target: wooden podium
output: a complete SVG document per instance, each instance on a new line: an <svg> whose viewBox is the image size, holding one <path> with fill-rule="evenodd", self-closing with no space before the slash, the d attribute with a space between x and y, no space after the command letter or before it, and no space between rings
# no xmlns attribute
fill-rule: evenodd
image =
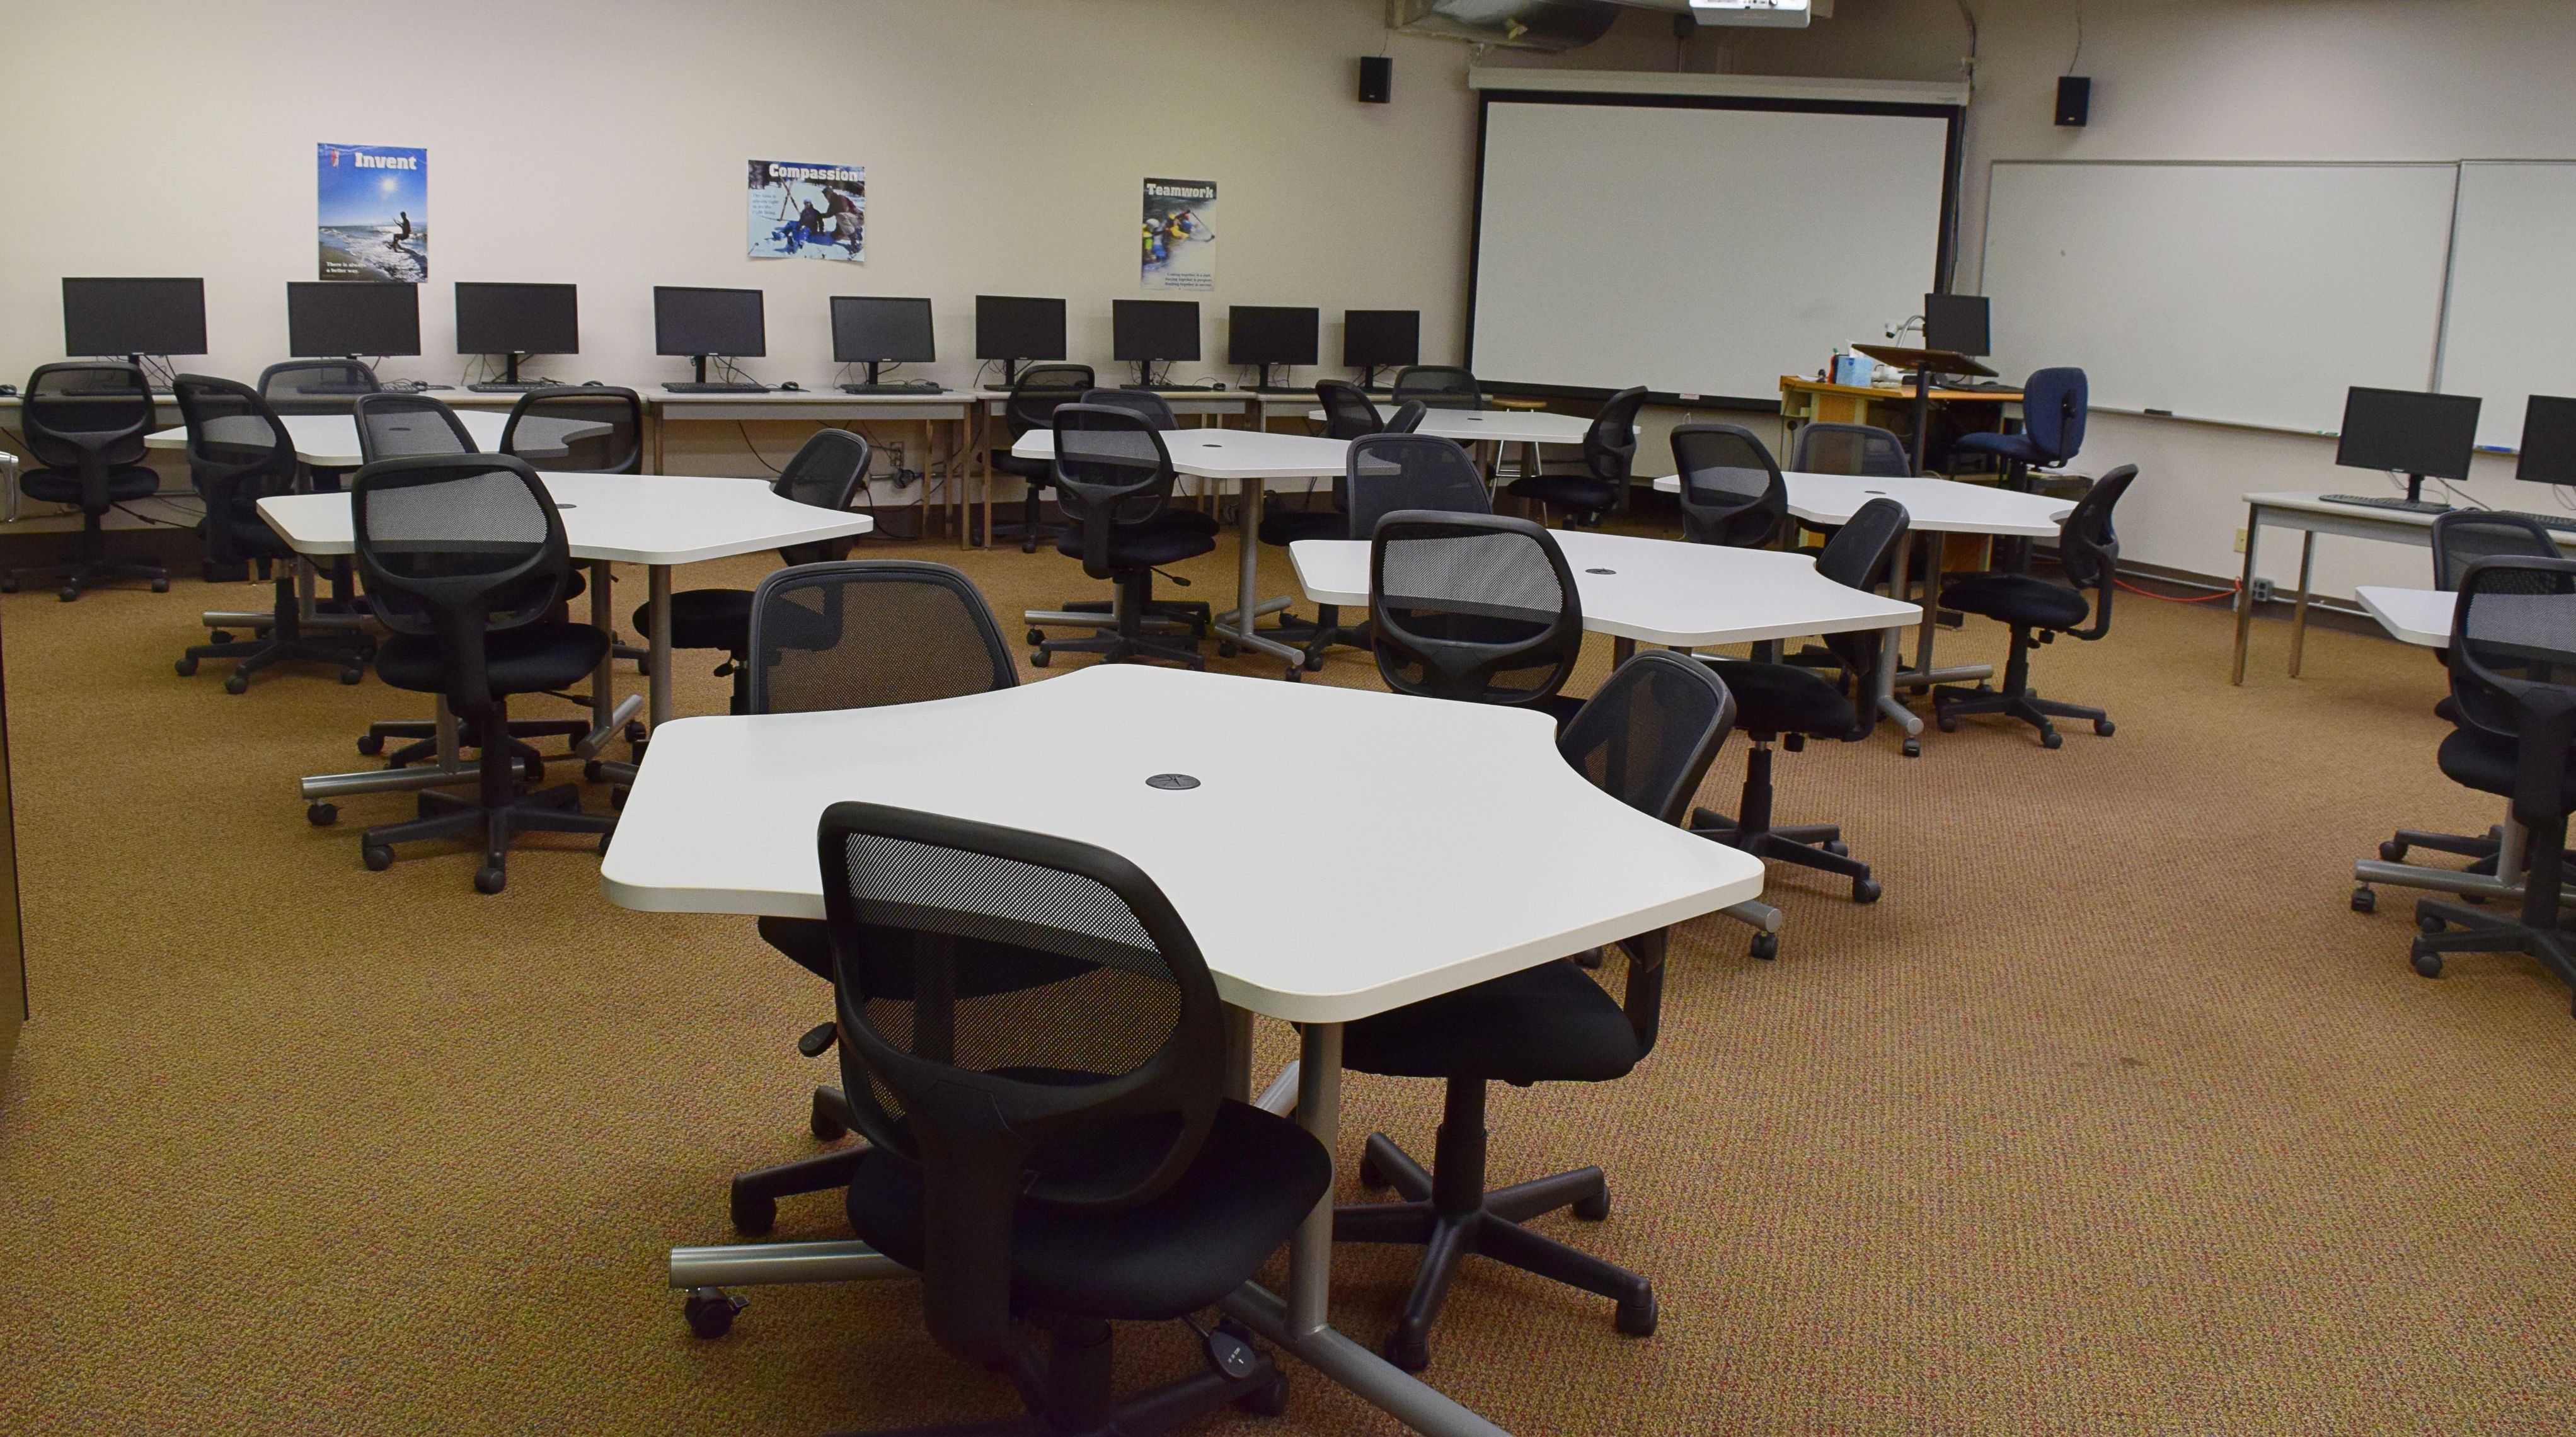
<svg viewBox="0 0 2576 1437"><path fill-rule="evenodd" d="M1928 420L1929 395L1934 374L1995 378L1996 372L1976 360L1952 351L1873 345L1853 345L1855 352L1898 368L1915 372L1915 391L1912 409L1912 435L1909 456L1916 473L1923 472Z"/></svg>

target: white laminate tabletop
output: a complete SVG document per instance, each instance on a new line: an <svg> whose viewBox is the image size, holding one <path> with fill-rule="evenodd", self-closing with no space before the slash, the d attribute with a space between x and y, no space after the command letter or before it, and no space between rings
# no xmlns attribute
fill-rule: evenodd
<svg viewBox="0 0 2576 1437"><path fill-rule="evenodd" d="M1567 529L1550 531L1576 575L1585 629L1659 645L1696 647L1908 625L1920 619L1920 606L1867 593L1824 578L1805 555ZM1289 546L1306 597L1314 602L1365 607L1369 602L1369 542L1358 540L1306 540Z"/></svg>
<svg viewBox="0 0 2576 1437"><path fill-rule="evenodd" d="M1099 844L1136 862L1170 898L1198 941L1226 1001L1291 1021L1343 1022L1745 901L1761 891L1762 862L1633 810L1591 786L1556 754L1550 720L1533 711L1133 665L1102 665L995 693L872 709L678 720L657 728L601 872L611 902L640 910L822 917L815 825L831 802L866 799ZM1080 735L1080 761L1053 766L1043 783L992 757L1043 733ZM1281 868L1320 861L1336 873L1327 902L1281 886ZM1192 775L1201 786L1176 792L1147 786L1149 775ZM1332 755L1326 764L1287 761L1296 752Z"/></svg>
<svg viewBox="0 0 2576 1437"><path fill-rule="evenodd" d="M799 503L774 494L765 480L735 477L562 473L540 475L562 514L572 557L581 561L601 560L652 565L677 565L869 532L874 522L868 516ZM355 548L347 493L274 496L257 502L262 517L299 553L316 556L351 554Z"/></svg>
<svg viewBox="0 0 2576 1437"><path fill-rule="evenodd" d="M1906 508L1911 531L2043 537L2057 535L2061 521L2075 506L2070 500L1930 477L1885 478L1785 472L1790 513L1803 520L1824 525L1841 525L1873 498L1890 496ZM1655 478L1654 489L1665 494L1681 492L1677 474Z"/></svg>
<svg viewBox="0 0 2576 1437"><path fill-rule="evenodd" d="M2449 643L2458 594L2452 591L2380 586L2358 586L2354 592L2365 608L2389 633L2407 643L2430 647L2443 647Z"/></svg>
<svg viewBox="0 0 2576 1437"><path fill-rule="evenodd" d="M1577 416L1535 411L1486 410L1474 411L1435 409L1428 409L1414 432L1448 438L1461 443L1482 442L1581 445L1593 422ZM1310 410L1306 418L1319 423L1327 421L1325 410ZM1392 417L1392 409L1381 404L1381 413Z"/></svg>
<svg viewBox="0 0 2576 1437"><path fill-rule="evenodd" d="M1178 474L1214 480L1260 480L1329 477L1345 472L1349 443L1328 438L1231 429L1186 429L1162 432L1163 439ZM1012 452L1023 459L1050 459L1054 456L1052 430L1033 429L1015 442Z"/></svg>
<svg viewBox="0 0 2576 1437"><path fill-rule="evenodd" d="M322 469L355 469L363 463L354 417L346 414L280 416L302 464ZM560 456L571 441L608 431L609 426L591 422L533 416L521 426L518 449L523 456L541 458ZM453 411L481 451L498 452L509 414L473 408ZM187 431L182 427L159 430L146 438L148 448L185 449ZM221 439L228 424L258 425L256 420L216 420L211 432ZM421 415L416 422L436 425L435 415Z"/></svg>

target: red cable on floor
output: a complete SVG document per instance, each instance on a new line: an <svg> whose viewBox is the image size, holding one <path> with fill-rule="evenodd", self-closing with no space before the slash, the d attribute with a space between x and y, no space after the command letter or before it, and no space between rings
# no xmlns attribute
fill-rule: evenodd
<svg viewBox="0 0 2576 1437"><path fill-rule="evenodd" d="M2228 589L2214 594L2187 598L2160 594L2137 587L2125 581L2115 581L2120 589L2147 597L2169 602L2186 603L2202 603L2234 599L2240 585L2232 582Z"/></svg>

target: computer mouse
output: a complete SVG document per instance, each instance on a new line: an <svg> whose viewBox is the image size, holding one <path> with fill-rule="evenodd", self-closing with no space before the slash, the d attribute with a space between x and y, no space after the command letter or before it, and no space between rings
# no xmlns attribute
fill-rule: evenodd
<svg viewBox="0 0 2576 1437"><path fill-rule="evenodd" d="M802 392L802 385L793 381L786 381L778 387L783 391Z"/></svg>
<svg viewBox="0 0 2576 1437"><path fill-rule="evenodd" d="M603 387L603 381L594 380L588 381L584 381L582 387Z"/></svg>
<svg viewBox="0 0 2576 1437"><path fill-rule="evenodd" d="M8 384L0 384L0 397L16 397L19 393L17 386Z"/></svg>

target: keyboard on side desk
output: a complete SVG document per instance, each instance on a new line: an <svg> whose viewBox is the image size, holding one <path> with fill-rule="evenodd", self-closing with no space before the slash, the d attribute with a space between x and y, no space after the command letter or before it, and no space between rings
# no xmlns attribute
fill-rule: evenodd
<svg viewBox="0 0 2576 1437"><path fill-rule="evenodd" d="M939 383L928 381L915 382L866 384L860 382L838 386L842 392L854 395L871 396L906 395L933 395L945 392Z"/></svg>
<svg viewBox="0 0 2576 1437"><path fill-rule="evenodd" d="M2576 514L2546 514L2523 511L2461 509L2431 501L2411 501L2395 497L2325 494L2318 497L2326 502L2435 515L2452 512L2486 513L2529 520L2555 533L2576 533Z"/></svg>
<svg viewBox="0 0 2576 1437"><path fill-rule="evenodd" d="M679 394L758 394L770 392L767 386L755 383L705 381L668 383L662 386L667 392Z"/></svg>

